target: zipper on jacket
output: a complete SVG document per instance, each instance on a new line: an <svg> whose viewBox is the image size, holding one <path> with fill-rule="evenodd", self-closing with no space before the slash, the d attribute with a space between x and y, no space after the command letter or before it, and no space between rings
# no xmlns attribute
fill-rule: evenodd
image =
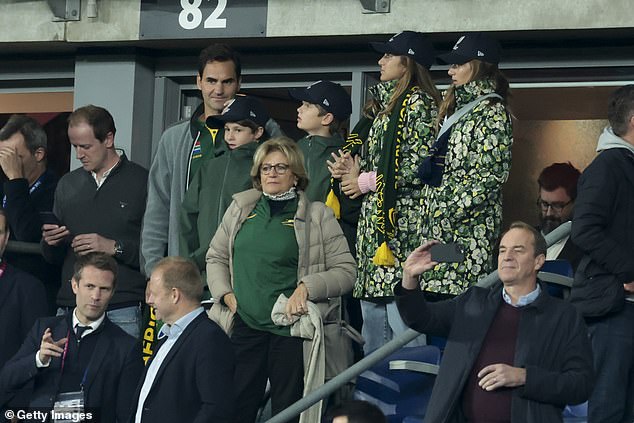
<svg viewBox="0 0 634 423"><path fill-rule="evenodd" d="M224 175L222 181L222 187L220 192L217 211L217 215L216 228L220 226L223 216L224 218L224 213L221 213L222 203L222 199L224 195L225 188L225 184L227 177L228 171L232 156L232 151L228 151L228 159L225 166Z"/></svg>

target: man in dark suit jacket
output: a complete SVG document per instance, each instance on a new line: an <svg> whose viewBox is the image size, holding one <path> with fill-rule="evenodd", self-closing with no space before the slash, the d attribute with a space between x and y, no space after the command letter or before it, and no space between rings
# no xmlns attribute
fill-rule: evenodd
<svg viewBox="0 0 634 423"><path fill-rule="evenodd" d="M39 243L42 235L43 213L52 211L55 191L58 179L54 173L47 169L47 135L43 127L34 118L21 114L13 114L0 131L0 167L5 178L4 182L0 185L0 196L9 226L11 230L10 240L31 243ZM60 267L46 262L41 255L18 251L10 249L5 256L15 267L32 275L43 283L46 290L50 313L54 315L56 294L59 288Z"/></svg>
<svg viewBox="0 0 634 423"><path fill-rule="evenodd" d="M2 258L10 233L4 210L0 208L0 259L0 298L0 346L0 369L18 350L32 326L38 318L47 315L47 306L45 290L41 282L32 276L10 265Z"/></svg>
<svg viewBox="0 0 634 423"><path fill-rule="evenodd" d="M62 393L77 393L83 398L86 412L97 413L101 422L125 421L129 416L133 391L143 368L138 341L108 320L104 313L115 288L117 265L112 257L101 253L92 253L78 258L71 284L76 297L76 306L73 312L67 315L40 319L36 323L18 352L5 366L0 375L0 401L9 399L17 392L25 388L30 390L28 404L13 404L23 408L36 408L40 410L51 410Z"/></svg>
<svg viewBox="0 0 634 423"><path fill-rule="evenodd" d="M131 421L136 423L195 422L232 423L235 403L232 387L235 363L234 356L229 338L219 326L208 318L200 304L203 292L201 277L197 267L191 261L177 257L167 257L158 262L153 271L148 286L148 304L155 309L157 318L165 323L159 334L159 345L148 366L135 395L135 408Z"/></svg>
<svg viewBox="0 0 634 423"><path fill-rule="evenodd" d="M543 169L538 178L539 190L539 197L537 203L539 211L540 224L539 228L544 236L551 232L563 223L572 219L574 204L577 194L577 185L580 173L571 163L555 163ZM569 237L565 238L548 248L546 260L560 259L567 260L575 271L583 254Z"/></svg>

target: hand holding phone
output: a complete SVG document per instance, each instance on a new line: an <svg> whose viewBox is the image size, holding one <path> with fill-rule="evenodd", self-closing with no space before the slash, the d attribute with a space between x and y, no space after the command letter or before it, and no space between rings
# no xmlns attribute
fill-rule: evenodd
<svg viewBox="0 0 634 423"><path fill-rule="evenodd" d="M438 262L455 263L464 261L464 254L460 245L456 243L450 243L446 244L437 244L433 245L430 249L431 257L432 260Z"/></svg>

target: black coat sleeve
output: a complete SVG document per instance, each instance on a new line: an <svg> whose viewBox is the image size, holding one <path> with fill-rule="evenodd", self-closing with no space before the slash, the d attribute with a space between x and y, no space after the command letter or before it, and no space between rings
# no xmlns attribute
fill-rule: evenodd
<svg viewBox="0 0 634 423"><path fill-rule="evenodd" d="M451 329L457 304L459 298L432 303L426 302L423 292L418 289L414 290L410 290L403 288L400 281L395 288L395 296L398 309L403 321L411 328L419 332L439 336L447 337Z"/></svg>
<svg viewBox="0 0 634 423"><path fill-rule="evenodd" d="M578 195L575 202L574 214L571 233L571 237L574 243L604 269L617 276L620 282L625 283L634 281L634 261L631 257L631 252L624 248L614 235L613 224L616 212L626 213L626 210L618 210L624 206L623 202L632 200L619 198L619 185L628 181L621 174L618 152L607 150L599 155L581 176L578 185ZM619 231L628 231L630 228L618 228Z"/></svg>
<svg viewBox="0 0 634 423"><path fill-rule="evenodd" d="M40 242L42 231L42 222L38 212L43 211L51 211L53 207L55 185L45 182L30 195L28 181L22 177L18 179L9 180L4 183L4 191L6 198L6 206L5 208L9 225L14 236L17 241L30 242Z"/></svg>

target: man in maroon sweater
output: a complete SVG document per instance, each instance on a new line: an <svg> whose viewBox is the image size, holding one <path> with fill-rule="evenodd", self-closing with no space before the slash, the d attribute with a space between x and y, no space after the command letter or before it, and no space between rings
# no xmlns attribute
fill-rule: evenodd
<svg viewBox="0 0 634 423"><path fill-rule="evenodd" d="M426 415L426 422L562 422L562 409L567 404L575 404L586 401L592 389L594 380L591 351L586 326L577 311L569 304L548 295L538 282L536 276L545 259L546 243L542 235L527 223L515 222L503 236L500 244L498 260L499 283L489 289L474 287L454 299L435 303L427 303L419 287L418 276L438 264L431 259L430 247L437 241L428 242L412 252L404 264L402 285L395 290L399 310L405 322L419 332L448 337L448 341Z"/></svg>

